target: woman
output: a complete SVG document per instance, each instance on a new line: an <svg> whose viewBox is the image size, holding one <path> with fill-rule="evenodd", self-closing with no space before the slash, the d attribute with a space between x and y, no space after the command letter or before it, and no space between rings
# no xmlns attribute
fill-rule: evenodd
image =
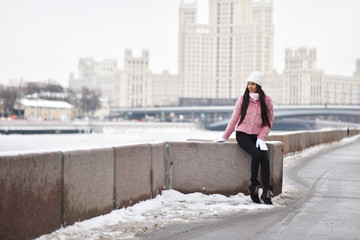
<svg viewBox="0 0 360 240"><path fill-rule="evenodd" d="M240 147L241 147L252 156L251 167L251 175L250 184L248 188L252 200L256 203L260 203L258 192L260 184L257 179L259 166L261 163L261 175L263 186L263 192L260 199L266 204L272 204L271 198L273 197L272 188L270 185L270 169L265 140L271 129L274 120L273 107L271 98L267 96L262 89L263 75L257 71L250 74L247 80L247 87L243 95L237 100L232 117L222 137L215 141L220 142L226 142L234 130L236 131L236 139Z"/></svg>

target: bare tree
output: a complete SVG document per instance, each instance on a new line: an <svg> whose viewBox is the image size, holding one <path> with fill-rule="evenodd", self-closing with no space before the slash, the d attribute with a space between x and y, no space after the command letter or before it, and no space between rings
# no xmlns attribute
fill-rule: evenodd
<svg viewBox="0 0 360 240"><path fill-rule="evenodd" d="M66 97L64 100L74 106L74 114L75 118L82 118L84 114L83 113L82 104L81 93L69 88L67 88L66 91Z"/></svg>
<svg viewBox="0 0 360 240"><path fill-rule="evenodd" d="M83 113L87 115L87 116L91 118L94 116L96 109L97 111L100 107L100 95L97 91L88 89L89 88L83 87L81 91L81 102Z"/></svg>
<svg viewBox="0 0 360 240"><path fill-rule="evenodd" d="M23 87L24 89L24 94L27 95L33 94L36 93L40 93L42 91L43 87L40 83L36 82L26 82Z"/></svg>
<svg viewBox="0 0 360 240"><path fill-rule="evenodd" d="M60 85L55 83L48 83L44 86L43 90L44 92L48 92L59 93L64 92L64 88Z"/></svg>
<svg viewBox="0 0 360 240"><path fill-rule="evenodd" d="M13 86L9 86L5 88L5 87L0 88L0 97L3 107L4 112L4 116L8 116L14 108L14 104L15 104L17 98L18 88Z"/></svg>
<svg viewBox="0 0 360 240"><path fill-rule="evenodd" d="M27 82L23 85L24 93L24 94L28 95L38 93L36 94L47 93L62 93L66 90L59 84L50 82L49 83L35 82Z"/></svg>

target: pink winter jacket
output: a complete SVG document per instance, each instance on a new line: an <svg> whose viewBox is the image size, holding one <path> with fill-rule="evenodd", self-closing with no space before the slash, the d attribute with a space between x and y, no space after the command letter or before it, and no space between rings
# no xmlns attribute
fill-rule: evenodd
<svg viewBox="0 0 360 240"><path fill-rule="evenodd" d="M238 125L240 119L241 107L243 100L243 95L237 101L234 109L232 117L222 137L228 139L234 130L244 132L248 134L254 134L259 136L257 137L265 141L265 140L269 133L271 129L269 126L262 126L261 111L260 100L255 101L250 97L246 115L242 123ZM266 96L266 105L268 109L268 114L269 120L272 127L274 120L273 105L270 97Z"/></svg>

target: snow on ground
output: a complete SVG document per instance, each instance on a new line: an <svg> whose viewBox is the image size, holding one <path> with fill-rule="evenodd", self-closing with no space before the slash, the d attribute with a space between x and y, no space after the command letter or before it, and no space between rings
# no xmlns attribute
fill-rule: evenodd
<svg viewBox="0 0 360 240"><path fill-rule="evenodd" d="M37 240L64 239L124 239L133 238L135 234L153 230L169 224L184 223L212 218L230 214L240 214L249 213L261 210L274 208L274 206L270 206L263 204L256 204L251 202L250 198L241 193L240 194L228 197L219 194L205 195L201 193L183 194L174 190L165 190L162 194L151 200L141 202L131 207L124 209L115 210L108 214L90 219L59 230L51 234L42 236Z"/></svg>
<svg viewBox="0 0 360 240"><path fill-rule="evenodd" d="M275 208L284 207L299 197L301 193L296 189L290 186L284 186L282 194L273 199L274 205L257 204L252 202L249 197L241 193L228 197L218 194L206 195L201 193L183 194L174 190L166 190L160 195L153 199L144 201L127 208L112 211L111 213L80 222L78 222L73 225L58 230L50 234L41 236L36 240L63 240L84 239L88 240L103 239L136 239L136 234L155 230L166 225L185 223L208 220L210 221L222 216L234 214L252 214L270 210ZM259 192L261 195L261 188Z"/></svg>

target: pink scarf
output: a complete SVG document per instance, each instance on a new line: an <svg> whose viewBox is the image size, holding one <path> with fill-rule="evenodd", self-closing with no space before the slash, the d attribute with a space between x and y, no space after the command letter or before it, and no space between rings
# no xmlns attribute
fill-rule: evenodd
<svg viewBox="0 0 360 240"><path fill-rule="evenodd" d="M250 93L249 95L251 96L249 97L255 101L259 100L259 93Z"/></svg>

